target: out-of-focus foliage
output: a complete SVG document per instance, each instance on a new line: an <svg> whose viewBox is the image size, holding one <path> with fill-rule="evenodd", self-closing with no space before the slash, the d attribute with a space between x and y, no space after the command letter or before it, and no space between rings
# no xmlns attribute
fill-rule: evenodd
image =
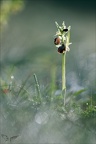
<svg viewBox="0 0 96 144"><path fill-rule="evenodd" d="M63 139L63 140L71 133L72 137L74 137L74 130L75 131L77 131L78 135L81 135L80 139L78 143L78 144L85 143L87 144L87 138L86 140L85 134L93 135L93 139L96 135L96 129L95 131L96 120L96 101L94 101L94 99L87 101L83 102L85 101L79 102L82 98L81 96L79 100L75 99L78 98L81 94L79 90L78 95L70 94L66 96L66 105L64 108L63 99L63 98L60 92L57 94L55 93L59 90L53 89L52 89L50 85L42 87L43 86L39 83L36 75L29 75L27 79L19 84L17 79L12 78L15 76L10 76L10 80L0 78L1 83L0 92L0 100L1 110L2 110L0 114L2 119L2 126L6 120L6 125L9 126L7 130L12 129L10 135L12 136L14 132L17 136L17 132L19 134L21 138L16 140L19 142L17 144L21 143L24 144L29 143L32 139L36 142L38 142L40 138L37 138L38 134L45 137L44 133L45 131L50 129L58 132L62 135L61 140ZM28 134L23 138L24 133L27 133L27 127L25 131L25 124L28 127L29 122L31 122L31 125L35 124L36 131L39 125L40 129L38 131L35 136L30 132L30 136L32 137L28 138L28 136ZM67 123L72 126L71 127L71 132L66 130L65 127ZM76 138L73 138L71 144L76 144L75 139ZM4 128L3 128L1 137L4 134L2 133L6 134ZM31 83L29 87L27 84L29 85L30 78L31 79ZM63 138L63 133L66 133L65 137ZM52 121L51 128L49 126ZM76 137L79 139L79 136ZM82 89L82 93L84 92ZM59 122L59 126L57 126L58 124ZM83 139L83 135L84 133L84 137ZM27 141L26 139L27 137L28 139ZM70 139L68 139L69 143ZM90 144L90 142L88 142L88 144ZM50 134L49 137L51 136ZM2 140L3 142L3 137ZM43 141L42 139L41 142Z"/></svg>
<svg viewBox="0 0 96 144"><path fill-rule="evenodd" d="M24 0L2 0L0 6L0 27L3 28L7 23L11 14L14 14L20 11L24 8Z"/></svg>

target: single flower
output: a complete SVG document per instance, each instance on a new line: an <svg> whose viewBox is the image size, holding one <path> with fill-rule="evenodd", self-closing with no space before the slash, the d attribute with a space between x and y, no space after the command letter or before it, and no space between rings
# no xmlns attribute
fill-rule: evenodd
<svg viewBox="0 0 96 144"><path fill-rule="evenodd" d="M61 53L65 52L66 51L66 47L63 43L58 49L58 52Z"/></svg>
<svg viewBox="0 0 96 144"><path fill-rule="evenodd" d="M54 40L54 44L57 45L59 45L61 43L61 39L63 39L59 36L57 36Z"/></svg>

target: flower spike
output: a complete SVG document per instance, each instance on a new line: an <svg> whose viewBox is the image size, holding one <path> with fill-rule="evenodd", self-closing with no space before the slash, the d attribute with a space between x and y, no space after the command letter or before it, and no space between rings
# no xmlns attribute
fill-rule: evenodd
<svg viewBox="0 0 96 144"><path fill-rule="evenodd" d="M56 36L54 40L54 43L57 48L58 46L58 51L59 53L63 53L69 51L70 50L69 45L73 43L70 43L70 34L71 26L70 26L67 28L64 21L63 20L62 26L58 26L60 25L56 22L55 23L58 30L57 31L55 36Z"/></svg>

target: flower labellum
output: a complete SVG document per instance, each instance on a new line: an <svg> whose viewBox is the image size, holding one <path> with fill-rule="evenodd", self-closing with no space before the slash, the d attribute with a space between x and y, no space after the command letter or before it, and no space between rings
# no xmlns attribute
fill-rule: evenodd
<svg viewBox="0 0 96 144"><path fill-rule="evenodd" d="M54 40L54 44L57 45L61 43L61 41L60 37L56 37Z"/></svg>
<svg viewBox="0 0 96 144"><path fill-rule="evenodd" d="M60 53L64 53L62 52L66 51L66 47L63 43L58 49L59 54Z"/></svg>

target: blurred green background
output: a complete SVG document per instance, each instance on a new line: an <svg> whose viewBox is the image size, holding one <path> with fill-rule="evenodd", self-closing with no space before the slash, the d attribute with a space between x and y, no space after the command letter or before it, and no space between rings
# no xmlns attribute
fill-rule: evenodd
<svg viewBox="0 0 96 144"><path fill-rule="evenodd" d="M1 0L0 3L0 55L0 68L1 76L0 78L8 84L10 83L10 76L14 75L15 82L19 85L25 80L30 73L32 74L36 73L40 84L41 91L48 85L52 83L53 79L56 79L57 89L57 93L61 88L61 54L58 53L56 48L54 45L54 36L57 30L55 24L56 20L60 26L64 20L67 26L71 25L71 40L72 44L70 47L70 52L67 53L66 58L66 71L67 89L67 93L75 92L82 89L86 89L85 93L80 96L84 100L90 97L94 98L94 105L96 102L96 37L96 21L95 0L88 1L62 0ZM7 97L3 97L6 95L1 95L1 107L0 120L2 127L2 133L7 134L11 136L20 133L21 137L20 142L18 139L18 143L22 142L26 144L32 142L47 142L54 143L59 142L67 144L71 143L72 144L81 144L81 141L87 144L95 144L96 139L94 134L89 132L87 128L83 129L82 124L86 125L86 120L79 123L79 127L68 121L63 121L55 115L56 111L55 112L45 106L43 110L51 117L47 124L43 126L36 123L34 116L36 113L38 117L38 111L34 114L33 106L35 110L35 107L31 101L26 99L25 95L28 94L28 98L34 96L34 79L30 77L26 90L29 90L29 93L25 93L24 98L23 96L24 92L20 94L20 98L17 94L17 89L13 88L13 93L6 93ZM91 119L87 119L87 124L94 128L94 126L96 123L95 117ZM44 95L46 102L49 95L45 90L43 95ZM31 89L27 89L29 85L31 85ZM73 119L76 118L73 114ZM59 100L57 99L56 104ZM40 116L38 119L40 120Z"/></svg>
<svg viewBox="0 0 96 144"><path fill-rule="evenodd" d="M55 20L61 25L62 21L64 20L67 26L71 25L72 29L71 30L71 42L73 43L70 47L70 51L67 55L66 65L67 73L66 72L67 80L67 84L71 87L77 87L72 89L77 89L78 85L85 87L89 85L94 88L96 77L95 73L96 69L96 45L95 41L96 31L95 6L95 1L91 0L92 1L70 1L58 0L60 1L50 0L46 1L40 0L21 0L16 1L10 1L12 2L19 2L19 4L8 13L3 24L3 28L1 29L0 36L1 52L0 61L2 72L2 77L5 69L10 69L11 65L15 67L13 74L16 78L24 79L30 72L37 74L41 81L50 82L50 75L52 68L56 67L56 73L57 81L61 82L61 55L57 53L57 49L55 47L53 42L55 33L57 30L55 24ZM8 1L4 0L3 2L8 3ZM73 81L77 84L74 86ZM73 80L72 79L73 76Z"/></svg>
<svg viewBox="0 0 96 144"><path fill-rule="evenodd" d="M0 58L1 76L3 80L9 83L9 79L10 75L14 75L15 79L16 79L17 83L22 83L30 73L36 73L41 85L45 86L51 84L53 75L55 75L56 83L58 87L56 88L61 89L61 54L58 53L54 45L54 36L57 30L55 24L56 20L61 26L63 19L68 27L70 24L72 28L71 31L71 40L72 44L70 47L70 52L67 53L66 62L66 68L67 92L73 92L77 91L81 89L87 89L87 94L91 95L94 94L96 95L96 41L95 43L96 35L96 29L95 6L95 1L91 0L92 1L67 1L61 0L57 1L53 0L20 0L2 0L0 3L0 8L1 6L0 13L1 13L0 20L1 31L0 34ZM29 81L32 81L31 77Z"/></svg>

